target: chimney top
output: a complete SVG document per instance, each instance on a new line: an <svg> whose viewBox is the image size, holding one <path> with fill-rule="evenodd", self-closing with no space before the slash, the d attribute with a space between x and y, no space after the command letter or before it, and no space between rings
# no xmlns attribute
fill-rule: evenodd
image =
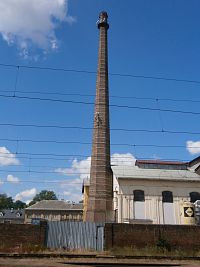
<svg viewBox="0 0 200 267"><path fill-rule="evenodd" d="M101 11L103 12L100 12L99 16L99 20L97 22L97 27L100 28L101 26L106 27L107 27L108 30L109 26L109 25L107 21L108 19L108 15L106 11Z"/></svg>
<svg viewBox="0 0 200 267"><path fill-rule="evenodd" d="M108 15L106 11L102 11L101 13L100 11L99 18L104 17L107 19L108 17Z"/></svg>

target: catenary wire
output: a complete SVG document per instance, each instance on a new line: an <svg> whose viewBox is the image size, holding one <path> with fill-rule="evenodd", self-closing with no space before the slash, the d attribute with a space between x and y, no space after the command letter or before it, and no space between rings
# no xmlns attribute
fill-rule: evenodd
<svg viewBox="0 0 200 267"><path fill-rule="evenodd" d="M29 65L22 65L10 64L0 63L0 66L3 67L21 68L28 69L46 70L53 71L72 72L77 73L90 74L94 74L98 73L96 71L92 71L75 69L58 68L52 67L33 66ZM192 83L196 84L200 84L200 81L196 80L183 79L171 78L155 76L137 75L131 74L113 73L109 73L110 76L112 76L126 77L135 78L147 79L160 80L177 82Z"/></svg>
<svg viewBox="0 0 200 267"><path fill-rule="evenodd" d="M70 160L75 158L70 157L70 158L65 157L65 158L48 157L41 157L23 156L17 155L17 159L23 159L32 160L30 161L35 160L47 160L62 161L66 161L68 159ZM168 161L172 161L187 162L191 160L189 159L185 159L169 158L163 158L159 160ZM141 157L137 157L138 160L155 160L155 157L145 158ZM2 156L0 154L0 157L9 158L10 160L10 157ZM27 155L29 155L28 153ZM128 162L130 162L129 160ZM124 160L123 161L124 163Z"/></svg>
<svg viewBox="0 0 200 267"><path fill-rule="evenodd" d="M19 127L25 127L42 128L46 128L65 129L69 129L88 130L92 130L96 128L94 127L86 127L76 126L58 125L49 125L31 124L25 124L7 123L0 123L0 126ZM157 133L176 134L183 134L196 135L200 135L200 132L185 131L181 131L163 130L165 129L160 130L142 129L136 129L118 128L112 128L109 130L113 131L132 132L138 132L153 133Z"/></svg>
<svg viewBox="0 0 200 267"><path fill-rule="evenodd" d="M155 176L155 175L141 175L137 174L138 179L140 177L146 178L144 179L150 178L158 178L159 176L161 180L161 176L160 176L159 172L158 172L156 177ZM42 174L54 174L56 173L52 171L46 172L30 171L31 172L29 173ZM89 175L89 172L86 172L82 173L78 173L67 175L68 176L73 176L82 175L80 174L85 175ZM133 175L125 175L121 174L123 175L119 175L119 177L132 177L133 179ZM28 173L29 171L14 171L12 172L21 173ZM181 177L182 178L189 178L186 175L182 174ZM32 180L24 180L25 181L29 182ZM0 170L0 172L5 172L4 170ZM77 182L71 182L70 183L74 184ZM167 177L162 177L163 178L171 178L166 176ZM63 182L66 180L61 180L59 181ZM40 181L42 181L46 180L44 179L42 180ZM164 170L160 170L160 172L162 171ZM69 179L71 178L66 178ZM23 183L23 179L22 181Z"/></svg>
<svg viewBox="0 0 200 267"><path fill-rule="evenodd" d="M71 159L72 158L88 158L92 155L85 155L67 154L60 154L42 153L38 153L20 152L12 153L12 155L14 155L18 156L18 159L21 158L26 158L32 160L37 159L39 158L35 158L35 156L45 156L39 159L49 159L66 160L69 158ZM112 160L116 159L117 160L121 160L121 162L126 162L126 160L128 159L134 160L132 159L135 159L131 156L126 155L126 156L119 154L121 155L112 155ZM183 159L167 158L163 158L159 160L166 161L172 161L187 162L190 160ZM13 159L8 152L1 152L0 154L0 158L6 158ZM137 157L137 160L155 160L155 158L154 157L148 158ZM46 156L49 156L60 157L58 158L46 158ZM20 157L19 156L23 155L24 156ZM60 158L61 157L66 157L64 158ZM92 157L95 158L95 156ZM130 162L131 161L127 161L128 162ZM17 165L15 164L14 164L15 166Z"/></svg>
<svg viewBox="0 0 200 267"><path fill-rule="evenodd" d="M200 100L196 99L181 99L167 98L149 97L143 97L131 96L113 95L109 95L109 98L129 99L144 100L159 101L163 101L182 102L186 102L199 103L200 101ZM34 91L25 91L17 90L14 92L24 94L34 94L49 95L68 96L73 96L90 97L95 97L95 94L89 94L71 93L52 92ZM1 93L13 93L13 90L0 90Z"/></svg>
<svg viewBox="0 0 200 267"><path fill-rule="evenodd" d="M47 143L64 144L74 144L87 145L91 145L94 143L90 142L70 141L48 140L43 140L25 139L14 139L4 138L0 138L0 141L17 142L23 142L40 143ZM185 148L185 145L167 145L149 144L139 144L121 143L111 143L111 146L122 146L139 147L151 147L168 148ZM186 146L189 148L199 148L199 146ZM95 141L94 144L96 144Z"/></svg>
<svg viewBox="0 0 200 267"><path fill-rule="evenodd" d="M15 94L13 95L6 95L0 94L0 97L12 99L34 100L41 101L55 102L66 103L77 104L90 105L94 105L94 103L92 102L79 101L69 100L58 99L48 98L33 97L23 96L19 96ZM121 105L111 104L108 106L116 108L138 109L139 110L158 111L174 113L186 114L193 115L200 115L200 112L188 111L179 110L171 109L153 108L141 106L137 106ZM97 104L100 105L102 104Z"/></svg>
<svg viewBox="0 0 200 267"><path fill-rule="evenodd" d="M13 159L13 155L17 155L15 156L22 155L29 155L28 159L34 159L33 156L47 156L62 157L66 157L65 159L66 161L66 158L87 158L91 156L92 155L78 154L64 154L46 153L38 153L22 152L18 152L12 153L12 157L10 152L1 152L0 154L0 158L3 157ZM115 155L112 155L112 159L133 159L133 157L128 155L124 156L123 154L117 155L113 154ZM161 160L172 161L184 161L179 159L166 158ZM139 157L136 159L147 159L147 158L144 158ZM154 158L148 158L148 159L156 159ZM95 156L92 157L95 158Z"/></svg>

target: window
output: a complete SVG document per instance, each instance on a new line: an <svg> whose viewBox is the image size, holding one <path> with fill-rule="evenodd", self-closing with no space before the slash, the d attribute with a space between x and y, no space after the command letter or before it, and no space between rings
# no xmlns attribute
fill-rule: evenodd
<svg viewBox="0 0 200 267"><path fill-rule="evenodd" d="M190 194L190 202L194 203L196 200L200 200L200 193L196 192L190 192L189 196Z"/></svg>
<svg viewBox="0 0 200 267"><path fill-rule="evenodd" d="M162 202L169 203L173 203L173 193L170 191L163 191L162 194Z"/></svg>
<svg viewBox="0 0 200 267"><path fill-rule="evenodd" d="M145 219L145 198L144 191L142 190L135 190L133 191L134 199L134 215L135 219Z"/></svg>
<svg viewBox="0 0 200 267"><path fill-rule="evenodd" d="M134 197L134 201L138 201L143 202L145 201L144 191L142 190L134 190L133 193Z"/></svg>

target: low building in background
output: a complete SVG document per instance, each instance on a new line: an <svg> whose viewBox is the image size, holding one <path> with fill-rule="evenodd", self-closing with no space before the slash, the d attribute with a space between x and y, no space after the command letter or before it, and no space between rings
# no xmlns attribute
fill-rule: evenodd
<svg viewBox="0 0 200 267"><path fill-rule="evenodd" d="M64 201L56 200L43 200L25 209L25 223L31 223L33 220L38 219L50 221L64 221L68 220L77 221L82 221L83 217L83 204L81 203L69 203Z"/></svg>
<svg viewBox="0 0 200 267"><path fill-rule="evenodd" d="M24 222L25 215L25 211L23 210L6 209L2 209L4 210L0 210L0 223L8 223L19 224L23 224Z"/></svg>

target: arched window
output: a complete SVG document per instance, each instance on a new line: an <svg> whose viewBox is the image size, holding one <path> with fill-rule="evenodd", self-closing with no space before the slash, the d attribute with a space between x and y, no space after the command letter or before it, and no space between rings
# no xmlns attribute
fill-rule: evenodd
<svg viewBox="0 0 200 267"><path fill-rule="evenodd" d="M169 203L173 203L173 193L170 191L163 191L162 194L162 202Z"/></svg>
<svg viewBox="0 0 200 267"><path fill-rule="evenodd" d="M190 202L194 203L196 200L200 200L200 193L198 192L190 192L189 196L190 194Z"/></svg>
<svg viewBox="0 0 200 267"><path fill-rule="evenodd" d="M143 202L145 201L145 197L144 192L143 190L134 190L133 193L134 197L134 201L138 201Z"/></svg>

